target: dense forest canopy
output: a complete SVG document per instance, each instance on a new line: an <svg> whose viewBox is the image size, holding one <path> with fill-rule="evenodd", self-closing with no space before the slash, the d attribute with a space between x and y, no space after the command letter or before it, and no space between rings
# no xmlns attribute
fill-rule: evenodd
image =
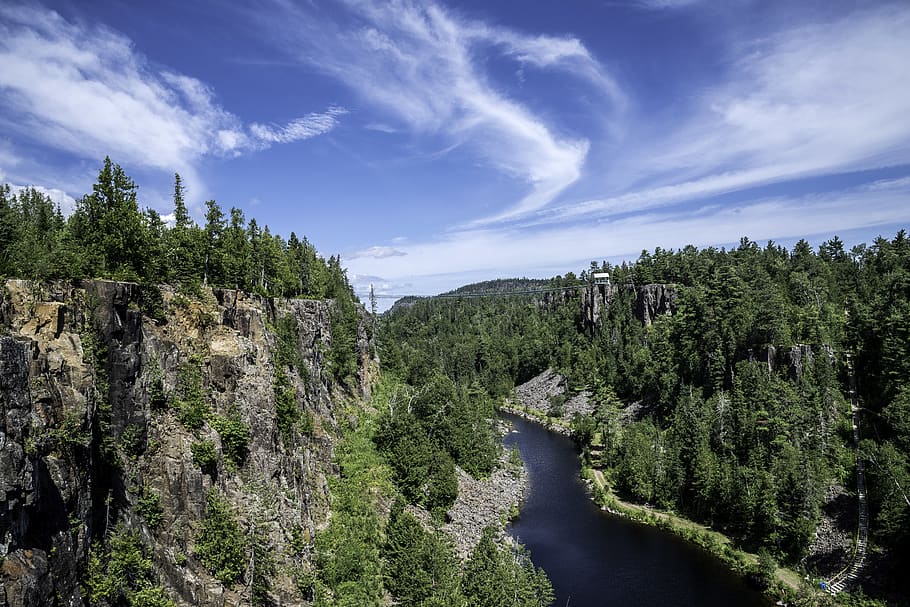
<svg viewBox="0 0 910 607"><path fill-rule="evenodd" d="M594 403L594 414L575 420L576 431L590 461L602 468L613 488L624 497L674 510L725 532L748 549L769 551L782 561L801 567L815 532L826 490L834 484L855 487L846 354L852 353L862 413L862 453L867 460L872 538L896 571L910 563L910 504L906 497L910 477L910 243L904 231L848 250L836 236L815 250L803 239L790 250L769 241L764 247L745 238L732 250L717 248L643 251L636 263L594 263L579 274L553 278L549 286L574 286L599 271L612 274L607 301L595 323L584 314L584 288L542 295L511 295L523 281L502 281L457 289L456 294L487 293L488 297L420 299L386 314L380 344L384 367L416 386L440 369L458 385L481 386L493 398L508 397L513 387L552 366L562 373L573 390L588 390ZM643 322L636 314L636 297L651 284L662 284L673 294L674 312Z"/></svg>
<svg viewBox="0 0 910 607"><path fill-rule="evenodd" d="M13 194L9 185L0 185L0 276L41 279L99 277L148 283L173 283L188 287L199 285L234 288L270 296L355 299L337 255L323 260L309 242L292 232L287 240L245 216L240 209L232 207L227 213L214 199L206 202L205 224L199 226L189 216L181 176L175 175L173 225L167 226L156 210L140 207L137 186L117 164L106 158L92 192L79 199L72 214L66 218L48 196L30 187Z"/></svg>

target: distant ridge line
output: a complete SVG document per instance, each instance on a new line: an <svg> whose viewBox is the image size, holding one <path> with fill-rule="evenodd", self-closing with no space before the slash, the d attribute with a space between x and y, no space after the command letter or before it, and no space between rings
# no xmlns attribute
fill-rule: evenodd
<svg viewBox="0 0 910 607"><path fill-rule="evenodd" d="M421 299L444 298L466 298L489 297L532 294L563 291L573 289L590 287L590 283L579 283L574 285L569 285L539 289L532 289L505 291L494 291L474 293L447 293L435 295L415 295L411 294L407 295L383 294L377 293L373 295L377 299L399 299L408 298Z"/></svg>

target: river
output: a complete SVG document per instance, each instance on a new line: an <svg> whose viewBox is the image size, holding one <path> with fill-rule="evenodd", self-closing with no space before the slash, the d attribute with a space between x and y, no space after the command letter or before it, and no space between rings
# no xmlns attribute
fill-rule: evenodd
<svg viewBox="0 0 910 607"><path fill-rule="evenodd" d="M509 532L528 548L535 564L545 569L551 580L557 597L553 605L557 607L645 606L764 607L769 604L761 595L709 554L669 533L602 512L590 499L579 476L580 464L573 441L513 415L503 415L515 429L502 440L508 449L515 443L528 469L530 485L518 519L510 527Z"/></svg>

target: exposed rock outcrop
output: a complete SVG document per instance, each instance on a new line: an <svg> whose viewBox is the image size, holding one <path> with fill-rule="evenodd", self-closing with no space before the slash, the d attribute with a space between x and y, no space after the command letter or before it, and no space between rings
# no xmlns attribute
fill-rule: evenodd
<svg viewBox="0 0 910 607"><path fill-rule="evenodd" d="M815 361L816 353L820 354L829 365L835 366L835 354L833 348L829 345L819 345L815 346L804 344L798 344L790 346L766 346L748 350L748 361L753 362L761 362L767 366L769 373L781 367L786 370L791 379L795 380L801 377L806 367L811 367Z"/></svg>
<svg viewBox="0 0 910 607"><path fill-rule="evenodd" d="M203 289L201 297L187 297L164 286L159 292L130 283L94 280L44 284L11 280L4 283L0 300L0 606L78 605L84 602L80 586L92 544L119 522L141 533L161 585L178 604L231 606L247 600L247 587L220 584L194 556L194 544L205 510L207 492L213 487L226 498L242 527L251 530L270 550L275 562L267 593L274 605L301 604L291 572L309 567L310 541L328 517L327 477L336 474L332 462L338 400L362 397L369 378L369 344L363 322L355 341L360 364L358 375L342 386L331 372L327 353L333 349L331 301L271 299L235 291ZM299 362L282 370L304 424L281 429L276 411L277 334L273 327L281 318L289 318ZM240 463L229 460L213 419L233 418L250 430ZM179 395L188 389L187 383L196 382L208 413L198 430L181 423ZM193 460L191 444L206 440L215 445L217 462L204 472ZM151 525L139 503L157 495L161 521ZM156 306L155 320L142 313Z"/></svg>
<svg viewBox="0 0 910 607"><path fill-rule="evenodd" d="M552 369L547 369L543 373L520 385L515 387L515 395L522 408L528 408L537 410L562 421L568 424L574 419L575 415L591 415L594 410L594 405L589 392L567 393L566 378Z"/></svg>
<svg viewBox="0 0 910 607"><path fill-rule="evenodd" d="M596 327L601 317L623 291L631 292L633 312L636 318L646 326L652 324L656 318L662 315L672 315L676 309L677 290L675 285L665 284L649 284L640 286L607 284L597 284L583 290L582 309L585 325L590 329Z"/></svg>
<svg viewBox="0 0 910 607"><path fill-rule="evenodd" d="M447 522L444 528L454 540L457 554L463 559L467 558L471 551L479 541L485 527L492 525L500 525L512 508L521 502L527 487L527 474L525 468L512 466L508 460L508 452L505 452L498 468L486 479L475 479L459 468L456 469L458 480L458 498L447 513Z"/></svg>

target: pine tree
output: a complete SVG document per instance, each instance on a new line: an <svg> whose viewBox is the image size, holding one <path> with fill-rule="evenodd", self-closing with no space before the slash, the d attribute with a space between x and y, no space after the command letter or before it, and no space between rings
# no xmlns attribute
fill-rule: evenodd
<svg viewBox="0 0 910 607"><path fill-rule="evenodd" d="M204 230L204 262L203 285L207 285L211 282L215 284L222 284L224 275L223 264L224 259L222 237L224 229L224 214L217 202L209 199L206 203L206 224Z"/></svg>
<svg viewBox="0 0 910 607"><path fill-rule="evenodd" d="M175 173L174 192L173 202L174 202L175 227L180 228L188 228L192 225L192 221L189 215L185 202L185 188L179 173Z"/></svg>

